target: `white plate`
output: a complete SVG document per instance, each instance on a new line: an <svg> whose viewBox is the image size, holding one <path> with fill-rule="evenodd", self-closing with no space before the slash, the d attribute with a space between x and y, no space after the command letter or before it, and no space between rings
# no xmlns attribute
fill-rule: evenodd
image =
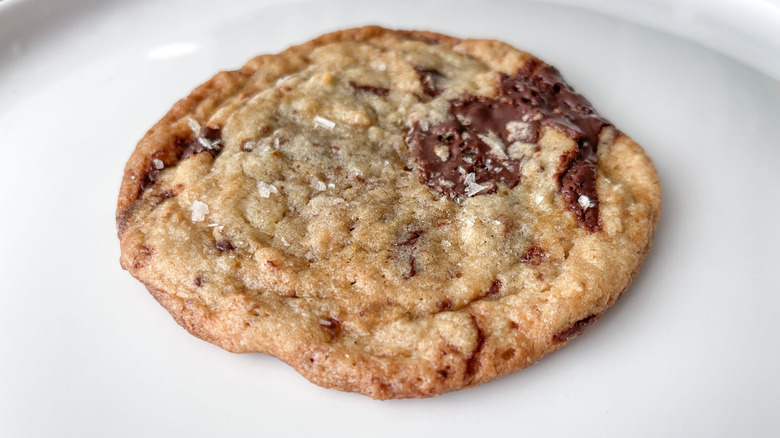
<svg viewBox="0 0 780 438"><path fill-rule="evenodd" d="M0 333L0 436L204 436L246 434L253 436L459 436L779 436L780 382L778 255L780 214L777 183L780 158L780 84L752 69L693 43L580 9L535 3L418 1L289 3L244 1L201 4L194 2L25 0L0 3ZM179 98L220 69L235 69L256 53L275 52L326 31L366 23L437 30L456 35L500 38L552 62L611 121L642 144L654 159L665 187L664 209L654 248L630 291L598 323L570 345L520 373L477 387L432 399L381 402L313 386L280 361L261 354L233 355L188 335L119 264L113 209L124 164L138 138Z"/></svg>

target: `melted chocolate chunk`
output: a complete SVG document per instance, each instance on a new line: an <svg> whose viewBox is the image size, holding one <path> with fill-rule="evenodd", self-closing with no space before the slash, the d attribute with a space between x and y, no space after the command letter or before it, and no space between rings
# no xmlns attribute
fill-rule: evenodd
<svg viewBox="0 0 780 438"><path fill-rule="evenodd" d="M429 97L436 97L441 93L441 89L438 88L436 82L445 77L437 69L430 68L413 65L413 67L420 79L422 84L424 94Z"/></svg>
<svg viewBox="0 0 780 438"><path fill-rule="evenodd" d="M368 85L360 85L350 80L350 84L356 93L369 93L374 94L380 96L384 96L389 93L389 89L385 88Z"/></svg>
<svg viewBox="0 0 780 438"><path fill-rule="evenodd" d="M512 76L501 74L496 98L480 96L464 96L450 101L449 113L445 122L429 127L416 123L409 132L407 139L412 156L425 183L441 193L452 197L464 195L473 196L495 192L498 183L503 183L511 188L520 183L522 157L509 157L508 148L515 142L538 143L542 127L547 126L560 130L575 139L577 143L574 153L563 156L557 177L560 191L569 207L590 232L600 230L598 215L598 199L595 187L598 137L601 129L610 124L595 113L589 102L565 83L556 69L535 60ZM425 70L415 67L421 77Z"/></svg>

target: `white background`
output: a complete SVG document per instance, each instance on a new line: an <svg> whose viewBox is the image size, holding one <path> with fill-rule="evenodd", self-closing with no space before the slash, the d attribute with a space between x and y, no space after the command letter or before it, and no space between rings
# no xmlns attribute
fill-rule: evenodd
<svg viewBox="0 0 780 438"><path fill-rule="evenodd" d="M707 2L585 2L586 9L571 7L572 1L533 2L420 0L291 2L277 1L198 2L5 0L0 9L0 436L206 436L247 434L251 436L675 436L778 436L780 432L780 287L778 283L780 204L780 52L777 1ZM426 400L379 401L314 386L276 359L261 354L233 355L188 335L120 265L113 213L124 164L137 141L177 100L221 69L235 69L255 54L276 52L330 30L369 23L440 31L462 37L490 37L505 40L552 63L606 117L644 146L656 163L664 188L663 212L654 247L632 288L598 323L570 345L528 369L481 386Z"/></svg>

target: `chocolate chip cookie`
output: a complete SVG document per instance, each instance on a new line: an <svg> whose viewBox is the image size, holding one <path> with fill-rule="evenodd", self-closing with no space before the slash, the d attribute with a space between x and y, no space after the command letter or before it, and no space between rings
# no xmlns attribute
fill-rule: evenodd
<svg viewBox="0 0 780 438"><path fill-rule="evenodd" d="M501 41L464 40L433 33L365 27L329 34L276 55L258 56L236 71L219 73L182 100L142 138L126 165L116 212L122 264L192 334L234 352L263 352L282 359L315 384L381 398L426 397L482 383L523 368L567 343L600 317L628 287L649 250L660 212L661 188L652 163L639 146L600 115L551 66Z"/></svg>

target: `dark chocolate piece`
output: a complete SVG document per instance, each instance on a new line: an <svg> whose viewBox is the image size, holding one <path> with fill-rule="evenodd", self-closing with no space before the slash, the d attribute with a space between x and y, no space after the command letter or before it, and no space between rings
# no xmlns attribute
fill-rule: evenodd
<svg viewBox="0 0 780 438"><path fill-rule="evenodd" d="M554 335L554 339L560 342L567 341L573 338L578 336L587 328L591 325L597 320L598 320L601 314L594 314L580 320L576 322L570 327Z"/></svg>
<svg viewBox="0 0 780 438"><path fill-rule="evenodd" d="M380 96L384 96L389 93L389 89L381 87L374 86L368 85L362 85L355 83L357 82L349 81L350 84L356 93L369 93L374 94Z"/></svg>
<svg viewBox="0 0 780 438"><path fill-rule="evenodd" d="M569 207L590 232L600 230L598 215L598 198L595 187L598 137L601 129L610 124L595 113L589 102L565 83L556 69L538 61L533 61L513 76L501 74L497 98L466 96L451 100L447 121L426 128L417 122L408 133L407 141L424 183L450 197L479 195L495 192L498 183L503 183L511 188L520 183L522 157L510 157L508 150L513 143L538 143L542 126L548 126L560 130L578 142L574 153L563 156L557 177L560 191ZM419 74L428 70L415 67Z"/></svg>
<svg viewBox="0 0 780 438"><path fill-rule="evenodd" d="M320 327L325 333L329 340L331 341L338 337L342 333L341 323L338 319L330 317L320 320Z"/></svg>
<svg viewBox="0 0 780 438"><path fill-rule="evenodd" d="M423 67L414 65L413 67L420 79L422 84L424 94L429 97L436 97L441 93L441 89L439 89L436 82L444 77L439 71L433 68Z"/></svg>
<svg viewBox="0 0 780 438"><path fill-rule="evenodd" d="M535 244L531 244L525 251L523 255L520 260L523 263L528 263L533 266L537 266L541 264L542 260L547 256L546 252L541 248Z"/></svg>
<svg viewBox="0 0 780 438"><path fill-rule="evenodd" d="M221 128L217 126L206 125L202 128L199 136L185 139L179 139L177 142L177 148L181 151L179 160L186 159L193 155L206 151L212 155L212 157L216 157L222 149L223 145L221 135Z"/></svg>

